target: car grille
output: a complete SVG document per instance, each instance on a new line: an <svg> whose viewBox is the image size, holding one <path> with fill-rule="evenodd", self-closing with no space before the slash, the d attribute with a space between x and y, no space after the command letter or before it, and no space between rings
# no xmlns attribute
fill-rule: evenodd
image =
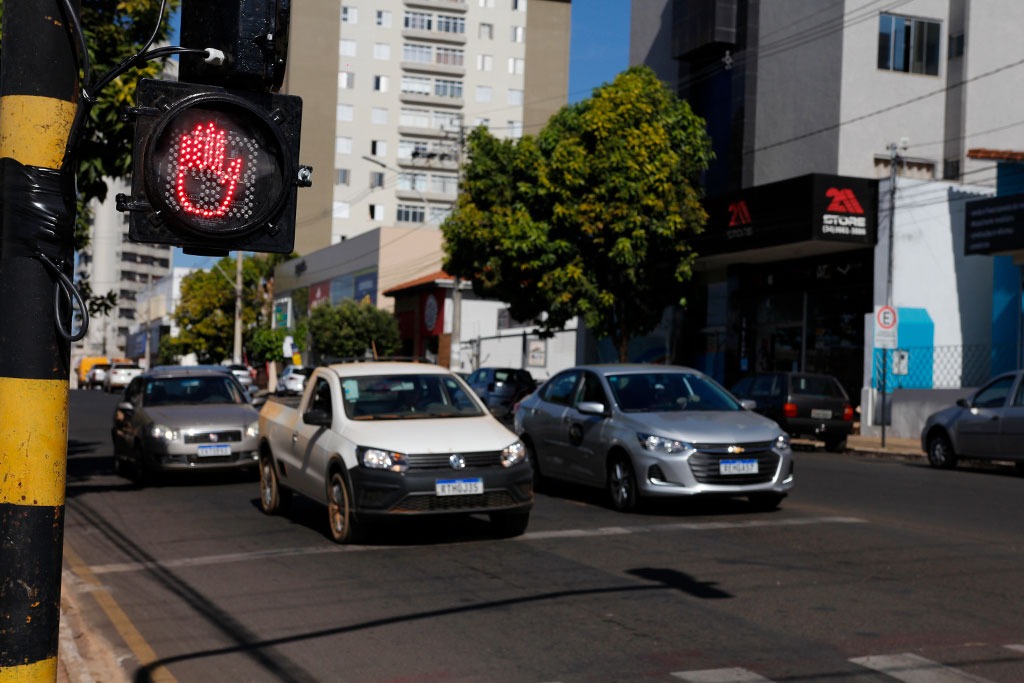
<svg viewBox="0 0 1024 683"><path fill-rule="evenodd" d="M453 496L417 495L408 496L392 508L392 512L433 512L437 511L476 510L498 509L511 507L517 504L514 498L506 491L493 491L478 495Z"/></svg>
<svg viewBox="0 0 1024 683"><path fill-rule="evenodd" d="M444 469L449 470L453 469L450 463L451 454L445 453L431 453L429 454L411 454L407 456L410 469L415 470ZM464 457L467 468L478 468L495 467L501 465L501 451L488 451L486 452L465 453L459 454Z"/></svg>
<svg viewBox="0 0 1024 683"><path fill-rule="evenodd" d="M231 430L227 431L206 431L188 434L183 435L185 444L200 444L221 443L240 442L242 439L242 434L240 430Z"/></svg>
<svg viewBox="0 0 1024 683"><path fill-rule="evenodd" d="M688 462L695 479L701 484L726 485L746 485L767 483L772 481L779 466L780 456L771 449L772 442L757 442L742 444L696 444L697 452L691 455ZM758 463L758 472L754 474L720 474L720 460L756 459ZM742 453L730 453L728 448L738 446L744 449Z"/></svg>

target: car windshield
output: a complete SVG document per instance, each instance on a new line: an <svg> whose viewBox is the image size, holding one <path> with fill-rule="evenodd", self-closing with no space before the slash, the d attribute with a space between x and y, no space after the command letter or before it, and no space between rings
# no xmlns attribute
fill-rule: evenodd
<svg viewBox="0 0 1024 683"><path fill-rule="evenodd" d="M233 378L227 375L221 377L212 376L206 377L155 378L146 383L143 394L143 404L147 406L208 404L242 404L247 402Z"/></svg>
<svg viewBox="0 0 1024 683"><path fill-rule="evenodd" d="M635 372L607 375L614 398L620 409L625 412L727 411L741 410L742 406L723 389L713 382L699 375L681 372Z"/></svg>
<svg viewBox="0 0 1024 683"><path fill-rule="evenodd" d="M483 411L457 380L452 376L440 374L405 374L401 375L378 375L342 378L345 413L349 418L359 420L473 417L482 415Z"/></svg>

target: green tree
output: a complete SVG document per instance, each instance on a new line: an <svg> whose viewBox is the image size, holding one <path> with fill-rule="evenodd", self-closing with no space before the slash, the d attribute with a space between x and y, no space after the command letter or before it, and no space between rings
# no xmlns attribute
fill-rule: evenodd
<svg viewBox="0 0 1024 683"><path fill-rule="evenodd" d="M309 328L316 351L323 358L363 357L368 351L378 356L391 355L400 348L401 342L397 320L390 313L383 311L367 301L360 303L347 298L337 305L321 304L310 311Z"/></svg>
<svg viewBox="0 0 1024 683"><path fill-rule="evenodd" d="M236 254L222 258L210 271L197 271L182 279L180 300L174 314L175 321L179 328L178 336L170 340L168 348L174 356L180 357L189 353L195 353L201 363L218 363L233 356L234 342L235 293ZM242 286L242 312L243 346L248 347L254 330L264 324L265 301L266 293L264 286L266 280L273 272L274 265L285 257L278 255L259 256L243 259Z"/></svg>
<svg viewBox="0 0 1024 683"><path fill-rule="evenodd" d="M690 279L695 255L687 238L701 232L708 216L700 204L699 177L713 156L704 122L646 67L633 67L595 91L590 98L560 110L537 137L525 136L517 141L499 140L481 127L469 135L469 158L457 206L442 228L446 242L445 271L471 280L478 295L508 302L512 318L536 321L541 332L552 333L576 315L599 337L611 338L621 360L627 360L629 339L653 330L667 306L682 302L684 284Z"/></svg>

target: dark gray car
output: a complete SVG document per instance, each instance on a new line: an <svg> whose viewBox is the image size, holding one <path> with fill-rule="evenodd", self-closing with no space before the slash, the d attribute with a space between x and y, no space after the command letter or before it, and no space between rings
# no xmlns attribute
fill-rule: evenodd
<svg viewBox="0 0 1024 683"><path fill-rule="evenodd" d="M245 391L230 372L182 367L145 373L131 381L115 411L112 430L115 471L145 484L161 471L192 471L245 468L255 468L258 461L258 412Z"/></svg>
<svg viewBox="0 0 1024 683"><path fill-rule="evenodd" d="M795 482L788 435L773 421L748 409L709 377L691 368L659 365L584 365L559 373L520 403L514 418L514 428L529 449L536 476L607 488L613 508L624 510L632 509L641 497L746 496L757 508L775 509Z"/></svg>
<svg viewBox="0 0 1024 683"><path fill-rule="evenodd" d="M998 376L968 397L959 399L956 404L932 414L927 418L921 433L921 443L931 465L940 468L954 468L960 458L1013 461L1018 471L1024 473L1024 378L1024 370Z"/></svg>

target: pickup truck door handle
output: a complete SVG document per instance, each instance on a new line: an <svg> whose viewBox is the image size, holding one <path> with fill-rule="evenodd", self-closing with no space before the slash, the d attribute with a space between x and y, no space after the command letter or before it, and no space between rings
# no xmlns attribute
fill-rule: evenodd
<svg viewBox="0 0 1024 683"><path fill-rule="evenodd" d="M293 432L292 437L292 442L294 443L298 441L299 436L297 432Z"/></svg>

